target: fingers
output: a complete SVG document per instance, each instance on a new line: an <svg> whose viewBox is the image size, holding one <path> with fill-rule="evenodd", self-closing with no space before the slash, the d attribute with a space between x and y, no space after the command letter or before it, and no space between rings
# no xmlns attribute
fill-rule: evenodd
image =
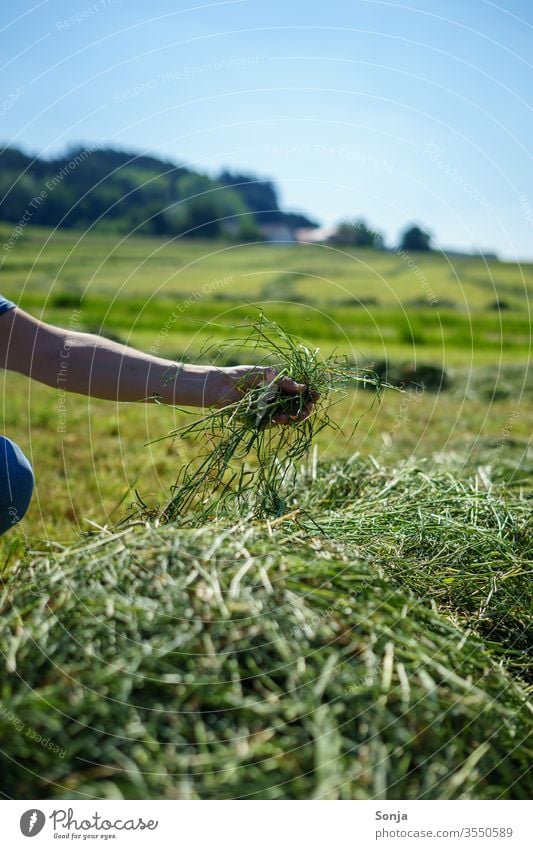
<svg viewBox="0 0 533 849"><path fill-rule="evenodd" d="M275 368L271 367L265 367L261 368L251 368L246 377L246 386L250 388L263 384L267 384L276 382L282 391L291 394L300 394L309 391L312 402L318 401L320 395L317 391L308 389L306 384L297 382L292 378L288 376L277 377L277 372Z"/></svg>
<svg viewBox="0 0 533 849"><path fill-rule="evenodd" d="M287 376L279 376L275 368L271 367L251 367L243 376L241 384L241 392L260 386L272 384L278 389L280 395L293 396L294 400L292 406L297 408L295 412L285 410L277 413L271 418L271 425L284 425L297 424L303 422L313 414L315 405L321 394L315 390L310 390L306 384L298 382ZM305 395L299 404L294 396Z"/></svg>
<svg viewBox="0 0 533 849"><path fill-rule="evenodd" d="M305 406L311 406L318 401L320 397L320 393L315 390L310 390L306 384L296 382L291 377L282 377L277 381L282 391L291 394L302 394L306 392L309 394L310 402Z"/></svg>
<svg viewBox="0 0 533 849"><path fill-rule="evenodd" d="M305 420L307 418L312 414L314 407L314 403L312 402L308 402L304 407L304 408L300 417L301 420Z"/></svg>
<svg viewBox="0 0 533 849"><path fill-rule="evenodd" d="M272 424L279 425L297 424L304 421L313 414L315 403L320 399L320 393L315 390L310 390L306 384L300 383L289 377L282 377L277 380L281 393L288 395L301 395L306 393L308 397L306 398L302 408L293 414L285 412L280 413L273 417Z"/></svg>
<svg viewBox="0 0 533 849"><path fill-rule="evenodd" d="M243 384L248 388L252 388L261 385L275 383L279 386L281 390L290 394L300 394L306 390L306 385L298 382L287 376L278 376L277 370L273 367L245 367L248 369L243 380Z"/></svg>
<svg viewBox="0 0 533 849"><path fill-rule="evenodd" d="M272 420L272 424L279 425L298 424L310 417L314 410L314 401L308 401L298 413L292 415L284 412L274 416Z"/></svg>

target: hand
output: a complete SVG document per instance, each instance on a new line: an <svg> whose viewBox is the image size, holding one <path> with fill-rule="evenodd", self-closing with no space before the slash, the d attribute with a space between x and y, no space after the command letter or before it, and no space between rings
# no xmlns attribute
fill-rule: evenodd
<svg viewBox="0 0 533 849"><path fill-rule="evenodd" d="M218 369L214 368L206 381L206 390L211 382L211 391L206 391L205 404L221 407L239 401L247 390L262 385L267 385L276 381L282 394L292 396L304 393L307 389L307 385L294 381L291 377L283 376L276 380L276 370L270 367L238 366ZM286 425L292 422L303 421L311 415L315 403L319 397L319 393L314 391L299 414L292 416L283 412L272 419L272 424ZM212 392L212 401L208 400Z"/></svg>

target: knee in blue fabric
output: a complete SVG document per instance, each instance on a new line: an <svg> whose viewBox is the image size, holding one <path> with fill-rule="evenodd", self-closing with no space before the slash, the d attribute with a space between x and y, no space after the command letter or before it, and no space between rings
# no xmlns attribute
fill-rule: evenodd
<svg viewBox="0 0 533 849"><path fill-rule="evenodd" d="M0 535L2 535L21 520L25 514L31 501L34 485L34 477L31 465L18 445L7 438L0 436Z"/></svg>

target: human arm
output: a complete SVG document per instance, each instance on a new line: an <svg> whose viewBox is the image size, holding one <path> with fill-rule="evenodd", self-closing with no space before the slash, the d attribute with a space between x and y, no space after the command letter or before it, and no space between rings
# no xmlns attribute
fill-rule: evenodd
<svg viewBox="0 0 533 849"><path fill-rule="evenodd" d="M97 335L59 328L45 323L17 308L0 316L0 366L21 373L46 385L93 397L118 401L148 401L160 400L164 403L182 406L223 406L239 399L243 391L258 383L274 381L275 372L272 368L245 366L228 368L183 364L148 354ZM306 388L287 377L279 380L283 393L298 394ZM286 423L289 418L280 415L276 423ZM304 415L311 411L312 405L308 403Z"/></svg>

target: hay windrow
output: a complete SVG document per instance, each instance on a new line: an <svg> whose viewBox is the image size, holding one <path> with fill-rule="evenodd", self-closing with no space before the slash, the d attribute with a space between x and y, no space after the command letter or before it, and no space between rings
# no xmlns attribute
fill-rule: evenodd
<svg viewBox="0 0 533 849"><path fill-rule="evenodd" d="M483 640L475 632L475 616L466 630L464 597L451 595L441 613L439 595L417 599L414 591L423 563L439 588L439 553L458 538L453 524L445 521L428 539L418 561L408 556L402 572L391 548L392 532L379 549L379 532L391 514L380 493L396 479L396 506L408 502L424 471L383 470L370 484L366 465L359 461L318 469L315 484L297 480L297 501L313 500L330 538L306 529L292 519L277 523L231 524L213 522L201 528L138 524L117 532L100 533L77 547L35 559L11 574L2 592L0 642L4 668L2 699L21 723L45 735L68 754L60 758L15 729L7 714L0 715L0 732L9 743L9 756L2 765L1 787L16 798L213 798L470 799L525 798L529 794L526 773L533 755L528 739L532 725L524 686L506 671L494 637ZM482 570L483 539L491 552L498 537L506 540L514 501L481 496L477 499L479 511L494 509L493 541L478 533L476 551L465 552L464 568ZM344 482L347 511L335 526L326 505L336 482ZM353 521L368 501L372 483L376 491L371 513L376 520L366 532ZM426 491L426 513L446 494L443 481ZM473 500L457 498L451 510L457 521L468 515ZM497 594L489 600L486 611L498 610ZM418 524L411 523L412 541L415 545ZM351 540L341 537L351 521Z"/></svg>

